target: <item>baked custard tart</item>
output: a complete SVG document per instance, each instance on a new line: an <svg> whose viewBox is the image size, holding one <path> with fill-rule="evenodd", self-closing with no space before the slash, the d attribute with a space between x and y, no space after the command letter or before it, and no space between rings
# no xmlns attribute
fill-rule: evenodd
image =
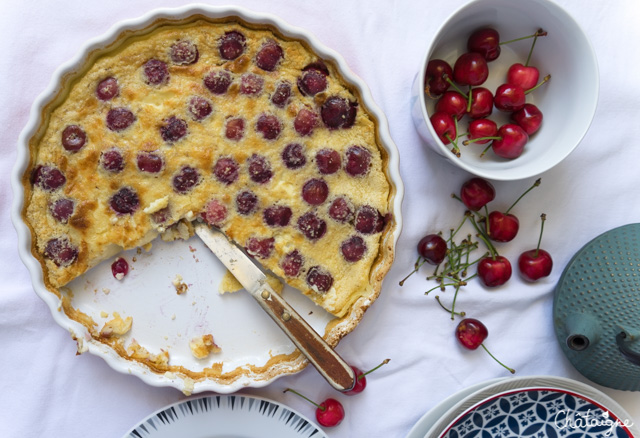
<svg viewBox="0 0 640 438"><path fill-rule="evenodd" d="M238 17L214 18L195 16L187 20L154 23L150 31L126 34L99 52L70 81L44 112L41 126L29 143L30 162L23 176L25 199L22 215L32 234L32 252L41 264L46 287L54 293L96 265L128 249L145 246L158 237L167 240L192 236L191 221L200 220L220 229L261 264L338 319L348 315L356 301L365 297L369 304L379 295L382 280L391 265L397 223L393 213L396 189L388 174L389 156L379 137L378 121L363 102L359 90L343 78L335 62L318 56L306 41L282 35L273 25L249 23Z"/></svg>

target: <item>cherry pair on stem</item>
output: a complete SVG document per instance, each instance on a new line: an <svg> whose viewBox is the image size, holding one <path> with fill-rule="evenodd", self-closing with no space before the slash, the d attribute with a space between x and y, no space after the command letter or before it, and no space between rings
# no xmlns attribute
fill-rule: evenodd
<svg viewBox="0 0 640 438"><path fill-rule="evenodd" d="M322 403L317 403L295 390L288 388L283 392L291 392L304 399L316 407L315 413L317 422L324 427L333 427L339 425L345 417L345 411L343 405L339 401L334 398L326 398ZM391 359L386 359L375 367L365 372L352 365L351 367L355 373L356 379L354 387L348 391L344 391L343 394L351 396L361 393L366 388L366 376L389 362Z"/></svg>

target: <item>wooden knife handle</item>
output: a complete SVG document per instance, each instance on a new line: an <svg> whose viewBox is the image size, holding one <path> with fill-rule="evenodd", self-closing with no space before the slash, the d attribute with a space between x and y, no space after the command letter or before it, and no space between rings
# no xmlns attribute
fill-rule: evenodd
<svg viewBox="0 0 640 438"><path fill-rule="evenodd" d="M269 286L265 285L259 294L253 295L271 317L289 337L310 362L328 382L332 386L339 391L347 391L353 388L355 384L355 374L353 370L301 316L287 303L285 299L273 291Z"/></svg>

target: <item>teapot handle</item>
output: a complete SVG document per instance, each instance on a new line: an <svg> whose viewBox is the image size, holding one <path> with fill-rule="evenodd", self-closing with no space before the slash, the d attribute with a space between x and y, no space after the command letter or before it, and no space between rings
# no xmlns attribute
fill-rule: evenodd
<svg viewBox="0 0 640 438"><path fill-rule="evenodd" d="M634 351L629 347L628 342L624 342L628 335L623 331L622 331L616 335L616 343L618 347L621 354L628 360L632 363L636 365L640 366L640 353Z"/></svg>

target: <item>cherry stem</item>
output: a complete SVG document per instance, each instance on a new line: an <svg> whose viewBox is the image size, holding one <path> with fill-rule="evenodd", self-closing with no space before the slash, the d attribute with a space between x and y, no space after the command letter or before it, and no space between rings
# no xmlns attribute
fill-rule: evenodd
<svg viewBox="0 0 640 438"><path fill-rule="evenodd" d="M489 150L490 148L491 150L492 143L490 143L482 152L479 157L482 158Z"/></svg>
<svg viewBox="0 0 640 438"><path fill-rule="evenodd" d="M400 286L403 286L404 282L412 275L417 272L422 265L426 262L426 259L423 259L419 256L415 264L414 265L414 270L409 273L406 277L402 279L399 283Z"/></svg>
<svg viewBox="0 0 640 438"><path fill-rule="evenodd" d="M300 393L290 388L288 388L283 391L284 392L282 393L291 392L306 400L315 406L322 411L326 411L326 407L321 406Z"/></svg>
<svg viewBox="0 0 640 438"><path fill-rule="evenodd" d="M551 79L551 75L549 73L548 75L544 77L542 81L533 87L529 89L524 91L525 96L526 95L533 91L542 85L547 82Z"/></svg>
<svg viewBox="0 0 640 438"><path fill-rule="evenodd" d="M538 257L540 247L541 243L542 236L544 227L544 223L546 219L546 214L544 213L542 213L540 217L541 219L541 227L538 241L535 254L535 257Z"/></svg>
<svg viewBox="0 0 640 438"><path fill-rule="evenodd" d="M472 88L470 84L469 88L468 99L467 108L467 112L471 112L472 100Z"/></svg>
<svg viewBox="0 0 640 438"><path fill-rule="evenodd" d="M532 55L533 50L537 40L538 36L541 36L538 34L544 31L541 29L539 29L534 36L533 42L531 47L526 61L525 66L528 66ZM544 34L546 35L546 31Z"/></svg>
<svg viewBox="0 0 640 438"><path fill-rule="evenodd" d="M491 243L489 239L485 234L485 233L477 224L474 218L470 215L470 219L474 227L477 231L478 232L478 236L486 245L489 250L492 260L496 260L496 257L499 255L497 250L495 248Z"/></svg>
<svg viewBox="0 0 640 438"><path fill-rule="evenodd" d="M463 141L463 145L468 145L468 144L480 141L487 140L501 140L502 138L503 137L495 136L489 136L485 137L481 137L473 139L468 139Z"/></svg>
<svg viewBox="0 0 640 438"><path fill-rule="evenodd" d="M527 194L534 188L539 186L541 182L541 178L538 178L529 189L528 189L517 198L515 202L506 210L505 214L508 214L515 205Z"/></svg>
<svg viewBox="0 0 640 438"><path fill-rule="evenodd" d="M526 36L506 41L502 42L499 43L499 45L509 44L510 43L523 40L526 39L535 37L546 36L548 32L541 30L543 29L539 29L536 33Z"/></svg>
<svg viewBox="0 0 640 438"><path fill-rule="evenodd" d="M447 138L453 146L451 150L452 153L458 157L460 157L461 156L460 151L458 147L456 142L457 138L452 140L449 134L445 134L445 138ZM457 131L457 122L455 116L454 119L454 123L456 123L456 133Z"/></svg>
<svg viewBox="0 0 640 438"><path fill-rule="evenodd" d="M375 371L384 365L388 363L389 363L390 359L387 358L378 365L375 367L360 375L359 375L357 379L359 380L363 378L367 375Z"/></svg>
<svg viewBox="0 0 640 438"><path fill-rule="evenodd" d="M456 315L463 317L467 315L466 314L465 312L456 312L452 309L449 309L445 306L442 303L439 296L435 296L435 298L438 303L444 310L453 315ZM452 319L453 319L453 317L452 315Z"/></svg>
<svg viewBox="0 0 640 438"><path fill-rule="evenodd" d="M465 94L451 79L451 78L445 75L445 80L458 92L466 99L470 98L469 97L466 92Z"/></svg>
<svg viewBox="0 0 640 438"><path fill-rule="evenodd" d="M486 352L498 363L506 369L512 374L515 374L515 370L507 366L495 357L488 349L484 344L481 344L481 345Z"/></svg>

